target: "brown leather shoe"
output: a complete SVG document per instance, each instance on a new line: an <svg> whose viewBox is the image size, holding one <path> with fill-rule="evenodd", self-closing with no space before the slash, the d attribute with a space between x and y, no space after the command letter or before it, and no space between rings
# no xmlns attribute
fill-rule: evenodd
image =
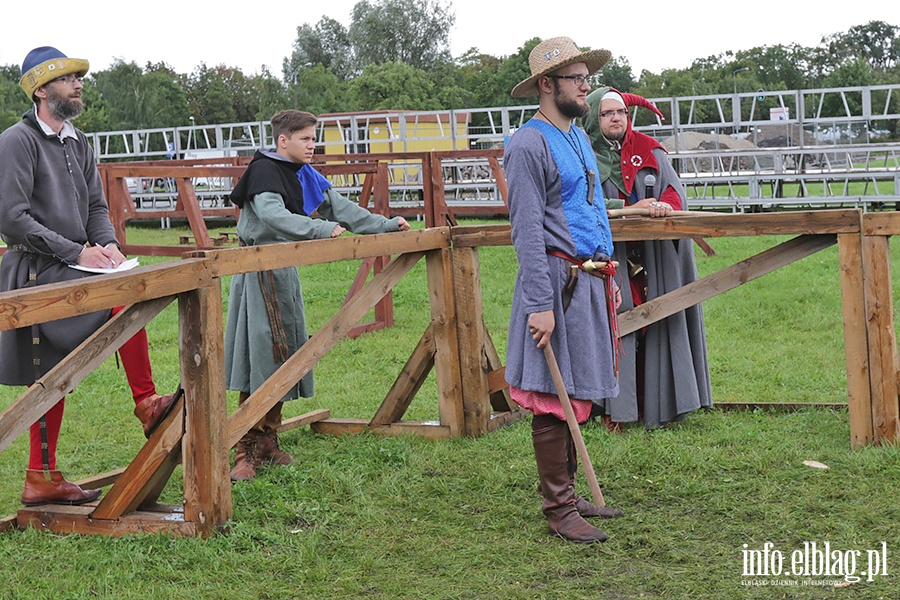
<svg viewBox="0 0 900 600"><path fill-rule="evenodd" d="M230 477L232 481L244 481L252 479L256 476L256 469L260 467L262 463L259 457L257 449L258 438L245 437L238 442L234 468L231 470Z"/></svg>
<svg viewBox="0 0 900 600"><path fill-rule="evenodd" d="M611 508L606 506L600 507L580 496L576 494L575 499L575 506L579 514L583 517L591 518L596 517L607 519L622 517L624 515L623 510Z"/></svg>
<svg viewBox="0 0 900 600"><path fill-rule="evenodd" d="M149 438L173 406L175 399L175 395L166 395L162 396L154 393L136 405L134 412L135 416L142 422L145 437Z"/></svg>
<svg viewBox="0 0 900 600"><path fill-rule="evenodd" d="M79 505L95 500L101 495L102 491L98 489L86 490L75 484L67 481L58 470L45 471L28 469L26 473L26 480L24 490L21 499L24 505L31 506L50 504Z"/></svg>
<svg viewBox="0 0 900 600"><path fill-rule="evenodd" d="M261 436L257 438L257 452L260 462L264 463L280 465L288 465L295 462L290 454L280 449L278 439L276 434L265 436Z"/></svg>

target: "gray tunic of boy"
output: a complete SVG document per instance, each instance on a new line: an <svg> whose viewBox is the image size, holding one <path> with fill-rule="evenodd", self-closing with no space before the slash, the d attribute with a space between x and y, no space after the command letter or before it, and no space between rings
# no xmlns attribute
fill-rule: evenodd
<svg viewBox="0 0 900 600"><path fill-rule="evenodd" d="M329 238L337 223L356 233L369 234L399 231L397 220L374 214L347 199L329 188L316 212L323 218L314 218L289 212L279 194L269 192L258 194L242 208L237 230L240 238L246 246ZM282 365L273 356L273 338L258 273L237 274L232 278L225 340L226 383L229 390L252 393ZM265 272L273 275L275 294L286 339L288 356L294 353L308 340L301 284L297 268L292 267ZM311 370L282 400L313 396L313 375Z"/></svg>

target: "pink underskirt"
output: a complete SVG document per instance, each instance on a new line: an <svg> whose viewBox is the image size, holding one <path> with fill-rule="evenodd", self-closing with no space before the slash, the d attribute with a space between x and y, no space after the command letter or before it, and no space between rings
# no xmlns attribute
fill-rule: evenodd
<svg viewBox="0 0 900 600"><path fill-rule="evenodd" d="M563 421L567 420L562 405L557 395L534 391L524 390L510 385L510 396L521 407L531 411L535 415L552 415ZM570 399L577 423L583 423L589 418L593 402L588 400Z"/></svg>

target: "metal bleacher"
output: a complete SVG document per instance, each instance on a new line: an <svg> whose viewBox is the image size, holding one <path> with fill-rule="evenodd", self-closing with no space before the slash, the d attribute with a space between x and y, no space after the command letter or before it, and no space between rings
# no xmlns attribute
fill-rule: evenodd
<svg viewBox="0 0 900 600"><path fill-rule="evenodd" d="M895 208L900 202L900 97L900 85L785 91L760 91L706 96L650 98L667 117L664 121L646 110L633 109L634 127L664 143L685 187L690 208L739 212L788 208L834 207ZM406 152L426 146L444 150L502 148L505 140L535 112L536 105L427 112L378 112L319 116L320 151L339 153L368 152L368 131L384 128L395 152ZM100 162L201 158L214 162L216 158L251 154L257 147L272 145L270 123L264 122L217 124L89 134ZM462 159L443 163L448 205L484 205L488 211L503 204L487 161ZM400 163L390 165L391 203L410 205L420 202L421 171ZM136 201L157 207L175 197L163 186L135 183ZM197 187L198 198L214 205L227 201L230 182L205 182ZM360 182L351 178L334 182L336 187L349 193L359 190ZM466 124L462 130L454 125L461 120Z"/></svg>

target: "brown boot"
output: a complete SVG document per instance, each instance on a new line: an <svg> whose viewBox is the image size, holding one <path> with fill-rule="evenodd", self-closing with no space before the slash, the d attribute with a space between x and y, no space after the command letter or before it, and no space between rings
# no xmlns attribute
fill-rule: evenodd
<svg viewBox="0 0 900 600"><path fill-rule="evenodd" d="M565 423L559 420L548 425L543 419L540 427L533 428L532 435L541 488L544 498L542 510L547 518L551 532L575 543L590 543L606 541L607 535L586 521L579 514L575 504L575 493L570 481L568 453L569 432Z"/></svg>
<svg viewBox="0 0 900 600"><path fill-rule="evenodd" d="M26 469L26 480L21 500L25 506L35 506L49 504L80 505L95 500L101 495L102 491L98 489L86 490L77 485L66 480L58 469L49 471Z"/></svg>
<svg viewBox="0 0 900 600"><path fill-rule="evenodd" d="M253 479L256 475L256 469L260 467L262 463L258 454L258 437L246 435L237 444L237 450L235 458L235 465L231 472L230 477L232 481L243 481Z"/></svg>
<svg viewBox="0 0 900 600"><path fill-rule="evenodd" d="M175 395L167 395L161 396L155 393L137 404L134 410L135 416L141 421L145 437L149 438L169 411L174 403L175 399Z"/></svg>
<svg viewBox="0 0 900 600"><path fill-rule="evenodd" d="M290 454L280 449L277 435L272 434L257 438L257 453L261 464L262 463L281 465L288 465L294 462Z"/></svg>
<svg viewBox="0 0 900 600"><path fill-rule="evenodd" d="M599 517L604 519L617 518L624 515L622 510L606 507L599 507L576 493L575 496L575 505L576 509L581 516L587 518ZM537 489L539 495L543 496L542 488L539 482ZM571 483L574 485L574 481Z"/></svg>

